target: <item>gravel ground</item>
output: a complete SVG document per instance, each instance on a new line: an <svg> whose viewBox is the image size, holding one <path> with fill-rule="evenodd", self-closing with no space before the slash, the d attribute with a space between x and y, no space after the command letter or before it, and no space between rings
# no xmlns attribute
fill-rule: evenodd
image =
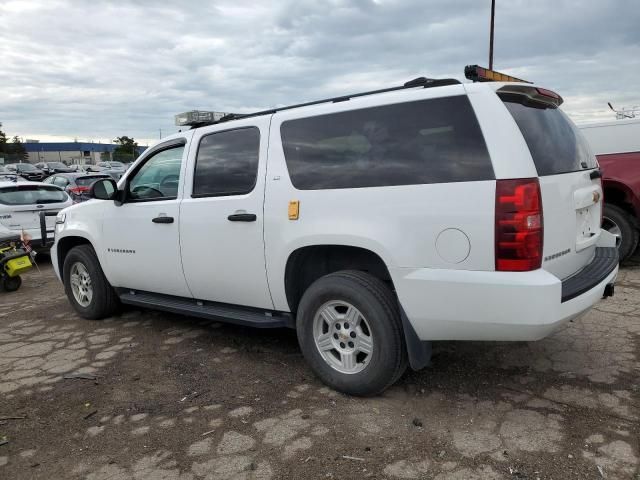
<svg viewBox="0 0 640 480"><path fill-rule="evenodd" d="M596 309L545 340L531 343L482 343L442 342L435 345L432 366L420 372L410 372L382 396L370 399L351 398L328 389L315 379L303 361L292 330L261 331L162 313L131 310L102 322L83 321L72 312L49 264L26 276L21 290L12 294L0 293L0 479L40 479L86 478L91 480L152 479L363 479L639 479L640 395L640 260L640 256L621 270L615 297L600 302Z"/></svg>

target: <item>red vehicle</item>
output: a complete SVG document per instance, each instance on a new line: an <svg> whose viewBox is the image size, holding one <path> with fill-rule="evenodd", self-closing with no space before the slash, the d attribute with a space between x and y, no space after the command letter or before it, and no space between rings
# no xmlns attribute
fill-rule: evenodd
<svg viewBox="0 0 640 480"><path fill-rule="evenodd" d="M622 261L634 253L637 247L640 236L640 118L632 118L593 124L586 124L579 126L582 132L589 142L599 162L603 176L603 184L605 205L603 216L603 227L618 237L619 256Z"/></svg>

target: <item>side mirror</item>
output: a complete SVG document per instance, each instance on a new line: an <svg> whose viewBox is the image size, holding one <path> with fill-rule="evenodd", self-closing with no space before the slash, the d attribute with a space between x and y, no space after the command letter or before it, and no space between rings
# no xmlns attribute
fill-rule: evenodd
<svg viewBox="0 0 640 480"><path fill-rule="evenodd" d="M103 200L110 200L114 198L117 191L117 186L116 182L112 179L101 179L96 181L91 185L90 190L90 194L91 198Z"/></svg>

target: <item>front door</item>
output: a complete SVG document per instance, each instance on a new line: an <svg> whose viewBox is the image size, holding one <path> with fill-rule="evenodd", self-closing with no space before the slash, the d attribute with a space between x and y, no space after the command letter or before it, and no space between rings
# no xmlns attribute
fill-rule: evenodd
<svg viewBox="0 0 640 480"><path fill-rule="evenodd" d="M180 231L183 266L188 285L193 295L197 299L269 309L273 308L266 277L263 236L263 208L267 145L270 116L233 122L233 128L221 124L196 130L193 138L184 196L180 210Z"/></svg>
<svg viewBox="0 0 640 480"><path fill-rule="evenodd" d="M182 270L180 255L179 232L179 203L181 195L180 180L184 172L183 166L186 160L185 138L162 145L128 175L124 186L125 198L124 203L106 202L103 218L103 240L102 244L105 272L113 286L180 296L190 296Z"/></svg>

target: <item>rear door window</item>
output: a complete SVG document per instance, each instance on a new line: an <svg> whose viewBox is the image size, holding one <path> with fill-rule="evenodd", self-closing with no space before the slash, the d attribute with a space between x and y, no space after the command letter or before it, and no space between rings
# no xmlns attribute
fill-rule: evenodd
<svg viewBox="0 0 640 480"><path fill-rule="evenodd" d="M55 187L39 186L26 186L22 187L13 187L5 188L0 190L0 203L6 205L20 205L41 204L58 203L65 202L68 198L65 192Z"/></svg>
<svg viewBox="0 0 640 480"><path fill-rule="evenodd" d="M256 183L259 159L260 132L257 126L213 133L202 137L198 149L195 168L193 191L192 197L242 195L252 191Z"/></svg>
<svg viewBox="0 0 640 480"><path fill-rule="evenodd" d="M472 107L467 97L462 95L354 110L286 121L281 126L282 142L286 161L292 183L299 190L353 188L491 180L495 178L487 148Z"/></svg>
<svg viewBox="0 0 640 480"><path fill-rule="evenodd" d="M518 102L505 100L504 103L516 122L530 150L538 175L543 176L573 172L586 169L592 169L597 167L596 160L583 136L562 111L558 108L527 106Z"/></svg>

